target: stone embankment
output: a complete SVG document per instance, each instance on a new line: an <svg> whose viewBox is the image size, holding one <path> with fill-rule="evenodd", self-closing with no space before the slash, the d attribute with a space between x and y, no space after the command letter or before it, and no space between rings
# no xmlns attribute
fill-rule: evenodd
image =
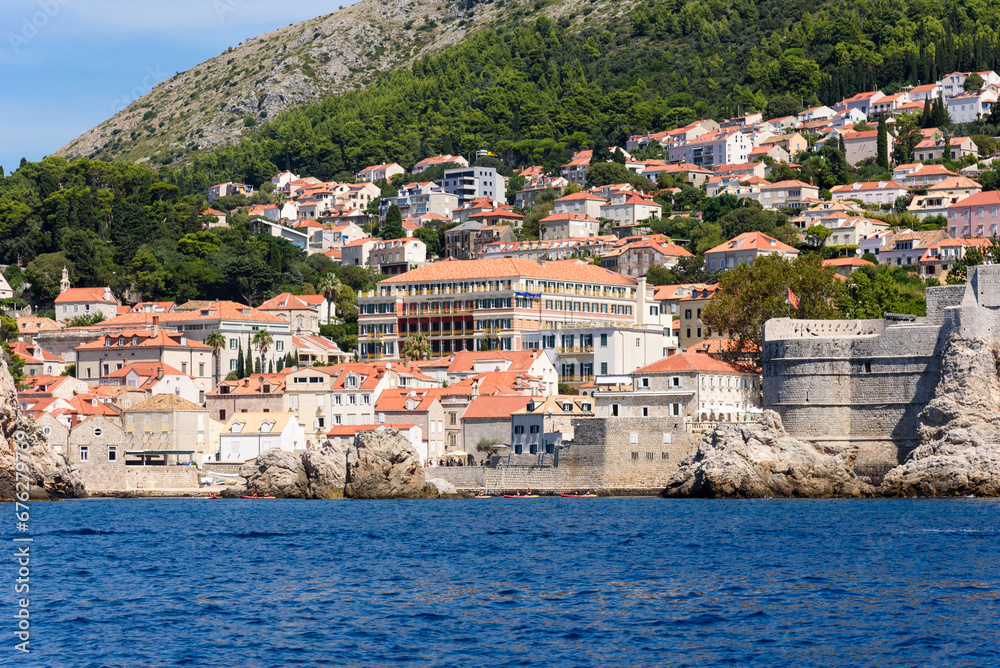
<svg viewBox="0 0 1000 668"><path fill-rule="evenodd" d="M417 453L407 439L395 429L387 428L359 434L349 447L328 442L321 448L297 456L275 449L269 450L240 468L239 474L246 484L226 489L222 496L258 495L285 498L327 499L344 498L378 499L433 498L456 493L446 484L432 484L427 482Z"/></svg>
<svg viewBox="0 0 1000 668"><path fill-rule="evenodd" d="M792 497L868 497L877 495L877 490L868 481L853 474L853 464L858 450L842 452L825 451L815 445L792 438L787 434L777 413L766 410L758 422L729 426L721 426L705 434L696 452L683 459L663 493L663 497L736 498Z"/></svg>
<svg viewBox="0 0 1000 668"><path fill-rule="evenodd" d="M941 377L931 401L921 413L920 445L911 452L906 462L890 471L883 480L882 491L886 496L1000 496L1000 353L983 339L964 339L953 333L949 338L943 356Z"/></svg>
<svg viewBox="0 0 1000 668"><path fill-rule="evenodd" d="M78 468L69 466L63 457L50 446L31 418L23 415L17 397L15 385L6 361L0 353L0 436L3 442L0 446L0 501L14 501L17 493L24 490L17 488L16 464L20 461L26 464L27 470L22 472L22 476L27 476L29 484L29 498L33 500L45 500L87 496ZM27 450L20 450L17 459L14 453L18 442L15 435L19 430L26 435Z"/></svg>

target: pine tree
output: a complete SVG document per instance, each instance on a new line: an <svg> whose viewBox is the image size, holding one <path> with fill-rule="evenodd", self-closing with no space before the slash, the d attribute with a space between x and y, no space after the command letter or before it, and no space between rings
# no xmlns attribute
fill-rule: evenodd
<svg viewBox="0 0 1000 668"><path fill-rule="evenodd" d="M884 169L888 170L889 166L888 138L887 127L884 114L880 114L878 123L877 144L877 164Z"/></svg>
<svg viewBox="0 0 1000 668"><path fill-rule="evenodd" d="M241 379L246 377L245 368L243 346L241 340L239 343L238 352L236 372L237 376Z"/></svg>

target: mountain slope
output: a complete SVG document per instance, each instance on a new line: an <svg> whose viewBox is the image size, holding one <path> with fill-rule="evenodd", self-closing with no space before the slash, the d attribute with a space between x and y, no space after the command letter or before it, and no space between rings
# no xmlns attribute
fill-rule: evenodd
<svg viewBox="0 0 1000 668"><path fill-rule="evenodd" d="M363 0L335 13L265 33L163 82L121 112L55 152L69 159L83 157L167 164L207 149L234 144L280 112L318 101L327 96L368 85L377 74L405 66L421 56L463 41L469 30L480 30L543 9L552 18L573 11L573 1L490 0L475 5L475 0ZM610 3L600 0L589 7L611 9L596 15L623 15L634 4L634 0Z"/></svg>

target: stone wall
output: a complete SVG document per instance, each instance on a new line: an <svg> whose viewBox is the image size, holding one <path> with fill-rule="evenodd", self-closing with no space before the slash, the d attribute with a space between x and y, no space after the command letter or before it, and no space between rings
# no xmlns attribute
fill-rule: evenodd
<svg viewBox="0 0 1000 668"><path fill-rule="evenodd" d="M656 418L578 418L573 420L574 440L563 442L552 455L547 453L496 456L490 467L431 467L424 470L428 478L444 478L460 489L483 490L496 494L530 490L554 493L593 490L608 494L655 494L662 490L681 459L695 450L695 437L687 433L682 421Z"/></svg>
<svg viewBox="0 0 1000 668"><path fill-rule="evenodd" d="M927 290L927 317L898 320L811 321L782 318L769 321L765 324L763 355L764 407L778 411L789 434L800 439L835 446L861 446L854 470L879 482L886 471L902 462L918 442L919 413L931 399L940 378L942 351L949 332L960 328L976 336L988 331L996 341L1000 287L1000 266L971 268L969 285L933 287Z"/></svg>

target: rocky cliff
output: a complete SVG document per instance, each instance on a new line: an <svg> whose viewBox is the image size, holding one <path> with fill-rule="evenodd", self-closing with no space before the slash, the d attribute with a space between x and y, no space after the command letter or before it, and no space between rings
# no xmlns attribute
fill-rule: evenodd
<svg viewBox="0 0 1000 668"><path fill-rule="evenodd" d="M284 498L332 499L345 497L366 499L431 498L439 496L438 487L427 483L416 451L398 430L386 428L361 433L349 447L328 442L320 449L307 451L299 457L277 449L270 449L240 468L239 474L245 481L245 485L225 490L223 496L267 495Z"/></svg>
<svg viewBox="0 0 1000 668"><path fill-rule="evenodd" d="M667 497L738 498L789 497L873 497L877 491L866 480L858 478L852 470L857 451L827 452L814 445L788 436L778 414L772 411L766 411L757 423L717 427L704 435L697 452L684 458L662 494Z"/></svg>
<svg viewBox="0 0 1000 668"><path fill-rule="evenodd" d="M0 353L0 438L0 500L5 501L15 500L17 493L24 490L17 488L16 464L23 461L27 469L20 472L29 479L29 498L33 500L44 500L85 496L86 492L78 468L68 466L65 459L55 452L35 425L34 420L23 415L18 401L14 382L10 374L6 361ZM28 437L22 442L27 443L27 450L21 449L16 459L14 454L19 442L15 435L20 430Z"/></svg>
<svg viewBox="0 0 1000 668"><path fill-rule="evenodd" d="M1000 495L1000 354L983 339L964 339L953 333L949 337L943 356L941 377L931 401L921 413L920 444L909 456L906 462L890 471L882 483L882 493L893 496L918 496Z"/></svg>

